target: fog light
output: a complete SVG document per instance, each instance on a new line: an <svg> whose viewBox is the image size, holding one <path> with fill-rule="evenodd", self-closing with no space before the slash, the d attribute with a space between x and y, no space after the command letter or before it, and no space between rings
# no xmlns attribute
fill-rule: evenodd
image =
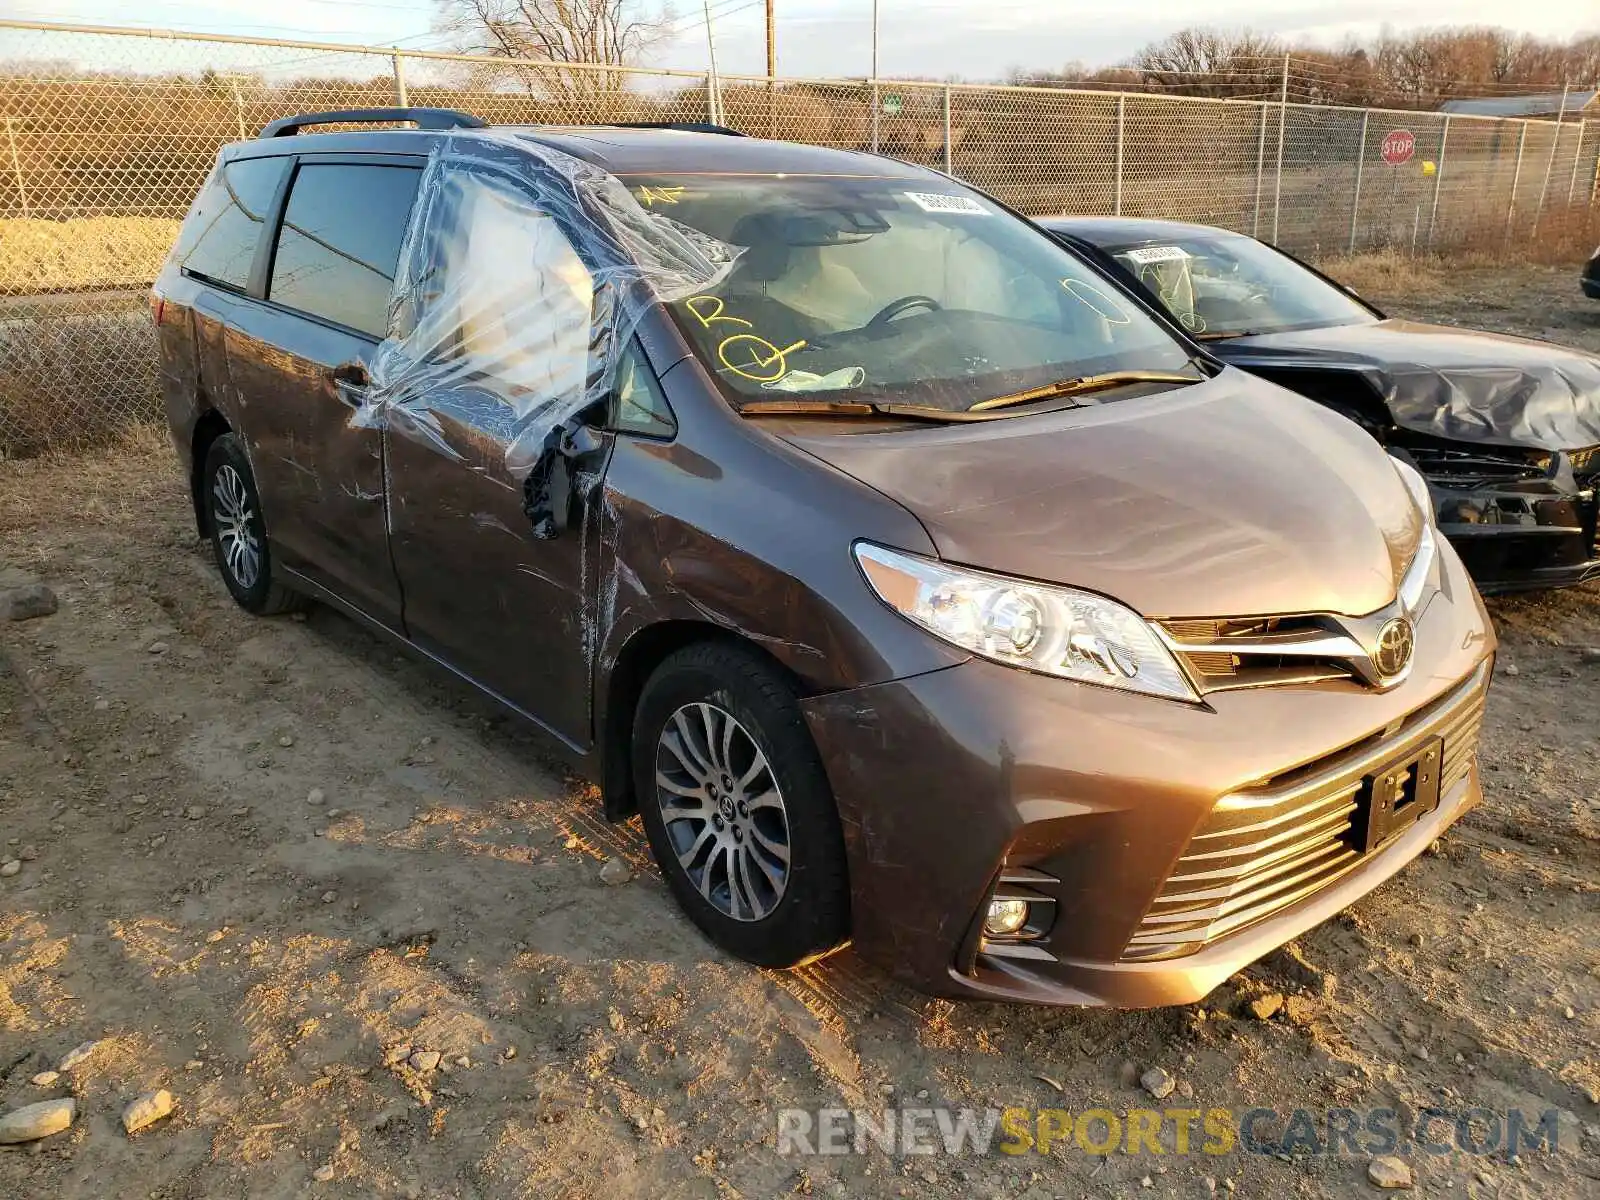
<svg viewBox="0 0 1600 1200"><path fill-rule="evenodd" d="M1015 934L1023 928L1027 921L1030 907L1027 901L1014 899L992 900L983 928L985 933L994 936L1002 936Z"/></svg>

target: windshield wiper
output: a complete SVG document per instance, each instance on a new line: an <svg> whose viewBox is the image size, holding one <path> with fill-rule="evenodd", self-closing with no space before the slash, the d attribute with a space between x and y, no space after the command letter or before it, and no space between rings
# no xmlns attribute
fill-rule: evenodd
<svg viewBox="0 0 1600 1200"><path fill-rule="evenodd" d="M1253 329L1240 329L1238 330L1230 330L1208 331L1190 335L1196 340L1203 342L1207 341L1222 340L1260 335L1265 331Z"/></svg>
<svg viewBox="0 0 1600 1200"><path fill-rule="evenodd" d="M1143 382L1164 382L1190 384L1202 381L1191 375L1154 371L1125 371L1065 379L1035 388L1004 395L975 403L967 411L971 413L979 413L1039 401L1072 396L1124 385Z"/></svg>
<svg viewBox="0 0 1600 1200"><path fill-rule="evenodd" d="M874 403L863 401L773 400L745 402L737 410L743 415L771 416L806 415L877 418L897 418L945 423L955 423L993 419L989 414L962 410L950 410L924 406Z"/></svg>

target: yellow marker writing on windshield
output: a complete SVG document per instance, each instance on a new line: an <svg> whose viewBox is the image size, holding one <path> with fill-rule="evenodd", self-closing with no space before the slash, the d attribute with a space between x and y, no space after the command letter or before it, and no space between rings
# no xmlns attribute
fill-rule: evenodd
<svg viewBox="0 0 1600 1200"><path fill-rule="evenodd" d="M782 379L788 372L787 356L805 347L807 343L804 339L782 348L767 339L752 334L738 334L725 339L718 347L718 356L725 367L737 375L761 383L770 383Z"/></svg>
<svg viewBox="0 0 1600 1200"><path fill-rule="evenodd" d="M719 297L708 295L699 295L685 300L685 307L701 324L703 328L709 329L718 322L731 323L747 329L753 327L752 322L739 318L725 315L725 304Z"/></svg>
<svg viewBox="0 0 1600 1200"><path fill-rule="evenodd" d="M669 187L661 187L641 186L639 198L646 207L652 207L658 203L670 205L675 205L679 203L685 188L681 186Z"/></svg>

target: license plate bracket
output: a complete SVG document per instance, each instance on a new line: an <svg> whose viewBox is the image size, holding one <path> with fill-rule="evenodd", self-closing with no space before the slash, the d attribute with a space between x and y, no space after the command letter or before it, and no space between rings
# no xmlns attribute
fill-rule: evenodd
<svg viewBox="0 0 1600 1200"><path fill-rule="evenodd" d="M1443 742L1441 738L1433 738L1380 768L1364 780L1352 829L1355 850L1369 853L1410 828L1425 815L1437 809L1439 803Z"/></svg>

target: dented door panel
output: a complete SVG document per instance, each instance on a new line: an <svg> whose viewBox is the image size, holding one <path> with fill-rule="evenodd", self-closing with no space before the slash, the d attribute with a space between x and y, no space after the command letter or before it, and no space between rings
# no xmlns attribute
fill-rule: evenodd
<svg viewBox="0 0 1600 1200"><path fill-rule="evenodd" d="M269 533L284 565L327 587L390 628L400 627L400 592L388 551L384 497L383 440L378 430L352 426L351 417L363 399L361 386L335 378L335 371L365 364L376 341L268 306L243 302L226 335L229 368Z"/></svg>
<svg viewBox="0 0 1600 1200"><path fill-rule="evenodd" d="M587 665L592 644L597 549L594 505L585 501L604 468L604 445L575 480L571 522L558 537L538 538L526 510L524 480L513 475L506 465L508 434L497 426L504 407L485 392L462 391L433 397L428 409L433 427L426 435L411 426L413 416L398 410L388 416L393 561L405 589L406 624L413 640L519 709L575 748L588 744L590 686Z"/></svg>

